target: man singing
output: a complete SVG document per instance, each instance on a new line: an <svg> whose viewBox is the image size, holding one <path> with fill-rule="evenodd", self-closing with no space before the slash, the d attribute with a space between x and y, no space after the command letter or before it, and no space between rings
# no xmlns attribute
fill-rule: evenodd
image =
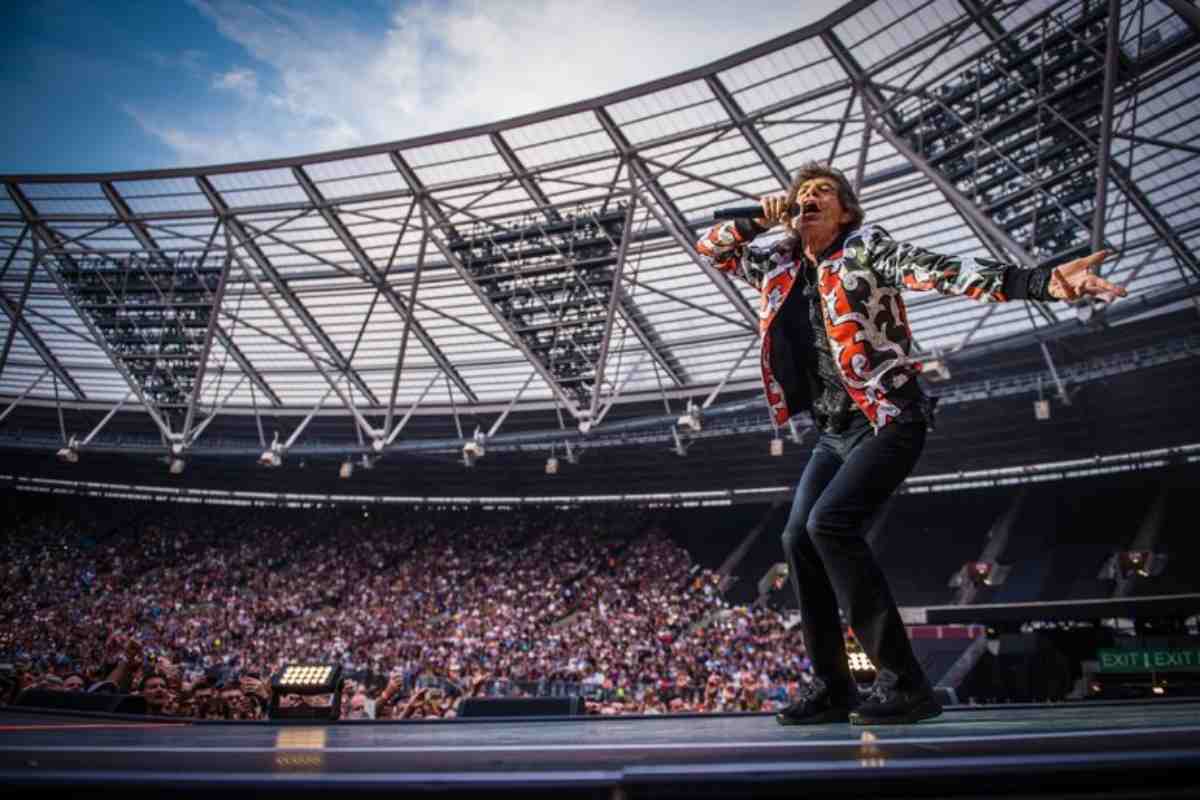
<svg viewBox="0 0 1200 800"><path fill-rule="evenodd" d="M720 270L740 277L760 291L761 367L768 406L778 426L800 411L810 410L820 434L798 484L782 539L802 617L804 638L815 676L796 702L777 714L778 723L787 725L850 721L855 724L911 723L940 715L940 706L910 644L886 580L864 538L867 522L913 469L923 447L932 406L915 379L920 365L910 358L913 343L901 290L932 290L982 301L1074 299L1095 296L1109 303L1126 291L1091 273L1109 254L1102 251L1055 268L1029 269L971 257L948 257L892 240L882 228L863 224L863 211L849 182L838 169L814 162L801 167L786 195L761 198L762 217L718 223L699 240L697 250ZM839 605L879 674L870 693L861 699L848 667L839 612ZM765 252L750 250L750 241L779 224L789 235Z"/></svg>

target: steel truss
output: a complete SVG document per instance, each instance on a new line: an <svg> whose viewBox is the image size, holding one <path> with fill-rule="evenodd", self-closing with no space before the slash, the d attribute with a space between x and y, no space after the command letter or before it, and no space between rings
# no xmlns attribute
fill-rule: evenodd
<svg viewBox="0 0 1200 800"><path fill-rule="evenodd" d="M319 396L355 424L349 449L381 452L410 445L398 437L413 414L474 415L499 409L563 409L599 442L614 406L656 395L705 398L706 418L720 392L754 387L759 376L746 335L758 329L753 296L697 256L693 243L714 208L781 191L800 162L829 158L851 174L869 210L895 235L950 252L975 252L1026 266L1062 261L1105 246L1122 252L1105 270L1150 309L1161 292L1195 293L1200 215L1187 200L1199 175L1200 110L1181 93L1200 79L1200 20L1189 2L1048 0L1035 6L977 0L934 0L944 25L917 29L907 17L928 8L860 0L821 21L703 67L595 99L477 128L316 156L205 168L84 176L0 176L8 202L0 207L0 306L9 325L0 341L0 397L43 404L62 386L65 406L141 409L154 422L154 435L178 452L193 446L219 413L307 412ZM924 296L911 301L913 326L923 349L980 358L1006 341L1046 340L1071 330L1051 306L930 305ZM880 31L907 43L883 53ZM121 381L96 379L107 366Z"/></svg>

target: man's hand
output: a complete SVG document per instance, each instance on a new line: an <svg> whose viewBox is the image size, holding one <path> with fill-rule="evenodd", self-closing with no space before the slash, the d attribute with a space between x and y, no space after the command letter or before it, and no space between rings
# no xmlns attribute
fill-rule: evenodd
<svg viewBox="0 0 1200 800"><path fill-rule="evenodd" d="M787 210L789 206L788 199L785 195L776 195L772 196L763 196L760 200L764 215L754 220L761 228L771 228L786 221L787 217Z"/></svg>
<svg viewBox="0 0 1200 800"><path fill-rule="evenodd" d="M1095 275L1092 271L1110 255L1112 251L1099 251L1088 256L1074 260L1054 269L1050 280L1049 293L1056 299L1074 301L1089 297L1097 297L1110 304L1118 297L1127 296L1126 290Z"/></svg>

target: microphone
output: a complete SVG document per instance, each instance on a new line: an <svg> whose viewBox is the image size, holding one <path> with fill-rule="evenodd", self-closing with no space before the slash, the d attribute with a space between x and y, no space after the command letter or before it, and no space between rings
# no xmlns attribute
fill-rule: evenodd
<svg viewBox="0 0 1200 800"><path fill-rule="evenodd" d="M717 221L743 219L752 219L761 217L763 213L761 205L746 205L713 210L713 219ZM798 205L793 203L789 208L789 214L794 215L800 212L800 208Z"/></svg>

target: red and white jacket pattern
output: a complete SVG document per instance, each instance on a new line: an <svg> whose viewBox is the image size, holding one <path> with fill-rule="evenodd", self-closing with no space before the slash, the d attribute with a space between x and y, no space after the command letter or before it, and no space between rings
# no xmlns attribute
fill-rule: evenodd
<svg viewBox="0 0 1200 800"><path fill-rule="evenodd" d="M911 358L912 338L901 290L932 290L986 302L1002 302L1008 299L1003 290L1006 271L1014 266L972 257L945 257L890 238L882 228L869 225L846 233L816 267L825 329L842 383L854 402L877 431L901 413L909 399L917 396L915 381L921 362ZM767 401L776 424L784 425L791 416L805 409L791 407L780 384L776 381L771 365L772 324L804 266L803 257L782 242L765 258L748 259L749 236L731 220L712 227L697 243L697 251L719 270L743 279L759 291L760 362Z"/></svg>

